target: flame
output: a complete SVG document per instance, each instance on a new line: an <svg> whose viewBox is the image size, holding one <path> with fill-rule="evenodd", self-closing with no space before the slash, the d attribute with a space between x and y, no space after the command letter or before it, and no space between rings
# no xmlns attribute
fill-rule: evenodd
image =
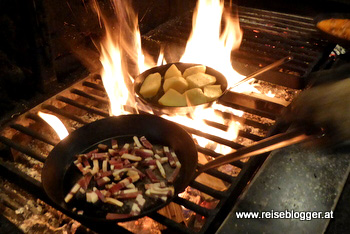
<svg viewBox="0 0 350 234"><path fill-rule="evenodd" d="M265 95L272 98L275 97L275 94L272 93L270 89L267 94L266 92Z"/></svg>
<svg viewBox="0 0 350 234"><path fill-rule="evenodd" d="M155 65L155 62L151 60L149 55L143 53L141 47L141 38L138 26L138 18L136 14L132 9L130 1L111 1L117 17L116 23L112 25L103 16L100 11L99 7L94 7L98 14L102 19L102 23L105 27L106 35L105 39L100 43L100 60L103 67L101 73L102 81L111 102L110 109L110 114L118 116L119 115L128 113L123 106L135 106L135 100L132 93L128 88L132 87L133 81L132 77L150 68ZM130 66L131 63L135 66Z"/></svg>
<svg viewBox="0 0 350 234"><path fill-rule="evenodd" d="M61 140L63 140L66 136L70 135L69 134L63 123L55 116L53 115L44 113L39 111L38 114L41 118L49 124L55 131Z"/></svg>
<svg viewBox="0 0 350 234"><path fill-rule="evenodd" d="M240 29L238 17L233 17L229 10L224 10L224 1L216 0L199 0L196 7L193 17L193 28L184 53L180 60L182 62L203 64L213 68L222 73L228 80L228 86L230 86L244 77L238 73L232 68L231 59L231 51L239 48L242 38L242 30ZM224 29L220 30L222 25L221 22L223 22Z"/></svg>
<svg viewBox="0 0 350 234"><path fill-rule="evenodd" d="M129 1L112 1L117 19L116 24L109 25L97 6L95 8L101 18L101 22L104 26L106 30L106 37L101 43L101 55L100 59L103 67L101 74L104 85L111 102L111 115L125 114L124 105L133 106L141 109L146 107L139 103L136 103L134 98L129 89L132 88L132 77L151 67L158 65L165 64L163 49L161 49L160 54L157 61L153 61L150 56L143 52L141 46L140 32L137 23L137 16L133 10ZM193 18L193 29L180 62L202 64L211 67L220 72L228 79L228 87L244 78L232 68L231 59L231 54L232 50L239 48L242 38L242 30L240 29L238 17L234 17L231 12L231 8L225 8L223 0L199 0L197 4ZM214 105L218 109L224 109L221 105L215 104L210 108L205 109L196 107L190 117L184 116L173 116L163 115L162 117L215 136L223 138L231 141L236 139L240 124L237 122L225 119L221 116L215 113ZM214 127L208 126L203 116L207 119L228 126L226 131ZM233 149L229 147L217 145L215 151L221 153L227 153ZM194 135L200 145L204 147L210 144L209 140ZM233 113L232 110L224 110L239 116L241 113ZM241 91L245 84L235 88ZM134 64L133 70L127 64Z"/></svg>

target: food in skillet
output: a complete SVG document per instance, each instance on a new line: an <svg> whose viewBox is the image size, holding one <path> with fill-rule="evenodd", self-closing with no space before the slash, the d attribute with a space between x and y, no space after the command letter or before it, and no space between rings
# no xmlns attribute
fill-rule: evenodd
<svg viewBox="0 0 350 234"><path fill-rule="evenodd" d="M333 18L329 19L323 20L317 23L317 27L323 31L327 33L336 37L341 38L346 40L350 40L350 19L338 19Z"/></svg>
<svg viewBox="0 0 350 234"><path fill-rule="evenodd" d="M105 219L117 219L126 218L139 215L149 199L166 202L168 198L174 196L174 188L172 185L179 173L181 165L174 151L167 146L153 145L143 136L141 137L133 136L133 143L125 143L120 147L115 139L110 141L111 148L106 144L98 144L97 148L87 153L77 155L74 164L81 173L81 177L70 190L64 199L67 204L73 200L82 201L93 204L98 209L104 209Z"/></svg>
<svg viewBox="0 0 350 234"><path fill-rule="evenodd" d="M144 99L148 99L153 98L159 95L158 103L164 106L175 106L179 107L184 106L200 105L214 100L222 95L221 85L215 85L216 81L216 77L206 73L206 66L202 65L198 65L187 68L183 73L173 64L166 70L164 77L161 77L159 73L155 73L148 75L142 84L140 89L140 93ZM146 92L143 90L151 90L151 92ZM154 85L155 82L158 85Z"/></svg>

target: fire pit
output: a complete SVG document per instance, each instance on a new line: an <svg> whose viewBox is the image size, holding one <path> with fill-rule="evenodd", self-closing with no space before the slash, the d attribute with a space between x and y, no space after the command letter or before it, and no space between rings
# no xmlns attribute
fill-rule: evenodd
<svg viewBox="0 0 350 234"><path fill-rule="evenodd" d="M128 52L127 72L118 59L118 48L134 45L132 52L140 48L141 42L132 40L137 36L128 37L124 44L118 44L110 34L110 41L103 41L101 46L102 62L105 71L101 74L93 73L35 107L12 119L2 126L0 140L5 145L0 162L2 180L5 190L0 194L3 198L1 205L5 217L22 229L29 232L48 230L73 232L77 230L86 232L90 229L97 232L116 230L138 233L158 233L162 230L179 233L203 232L214 232L222 222L267 155L236 162L208 171L191 182L185 192L174 199L173 203L160 211L140 220L103 226L95 226L88 223L76 221L62 214L59 210L46 196L41 187L41 169L47 155L60 140L55 133L38 115L39 111L52 114L60 118L69 132L82 126L113 114L144 112L154 114L148 107L138 102L127 92L134 79L128 75L147 69L139 65L135 68L138 61ZM211 159L263 139L284 107L288 105L303 86L303 79L316 67L327 58L332 49L332 45L325 41L320 40L311 18L244 7L238 8L239 18L235 18L232 13L225 10L225 26L231 26L237 30L232 34L232 29L226 28L223 44L210 43L200 46L199 50L214 44L214 49L223 54L213 56L214 61L194 61L191 55L196 54L203 60L211 57L189 49L180 61L199 63L214 67L225 75L231 85L253 72L285 56L294 56L293 60L250 81L228 92L209 108L194 110L191 116L177 116L161 115L167 119L177 122L194 137L200 157L198 164L203 164ZM142 44L151 51L164 51L164 59L158 59L159 63L179 61L175 52L179 50L183 51L191 31L191 14L186 14L175 18L142 35ZM194 31L186 49L197 46L195 39L198 35ZM227 51L219 49L221 45L228 45L230 41L240 41L241 37L242 44L230 44ZM243 35L238 24L231 24L240 21ZM217 19L219 27L221 21L220 14ZM16 194L17 199L11 199L12 194ZM40 220L38 225L32 225L36 220ZM130 24L134 30L136 25ZM122 78L123 82L116 80ZM237 71L232 70L232 65Z"/></svg>

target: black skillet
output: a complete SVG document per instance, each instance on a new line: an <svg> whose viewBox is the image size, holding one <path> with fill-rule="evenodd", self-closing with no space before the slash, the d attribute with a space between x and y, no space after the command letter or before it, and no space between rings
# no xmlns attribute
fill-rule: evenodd
<svg viewBox="0 0 350 234"><path fill-rule="evenodd" d="M100 212L99 209L85 202L73 201L65 203L64 198L76 182L82 175L76 168L73 163L76 154L84 153L96 148L96 145L101 142L108 144L112 138L118 139L118 143L133 141L132 136L146 136L149 141L153 144L167 145L174 149L182 165L179 175L174 184L175 194L181 192L187 187L194 175L198 159L196 147L192 139L189 134L175 123L153 115L123 115L125 116L110 117L91 123L80 128L73 132L58 144L54 148L50 153L45 163L42 173L42 183L45 191L50 198L52 200L71 215L88 222L109 222L105 218L106 213ZM125 221L139 218L156 211L165 206L172 200L170 199L166 202L154 201L144 196L147 201L146 205L140 215L129 218L124 218L117 221ZM71 210L75 207L78 210L84 210L84 214L79 216ZM123 212L123 210L118 210L118 212Z"/></svg>
<svg viewBox="0 0 350 234"><path fill-rule="evenodd" d="M345 39L332 34L321 29L317 26L320 21L331 19L350 19L350 13L323 13L325 14L320 14L315 17L314 22L316 27L323 37L331 42L333 42L341 45L347 48L350 48L350 40Z"/></svg>
<svg viewBox="0 0 350 234"><path fill-rule="evenodd" d="M300 142L314 139L316 135L305 134L305 130L301 130L279 134L260 141L250 146L242 148L230 154L221 156L210 162L197 168L198 157L196 147L190 135L177 124L154 115L124 115L122 116L105 118L86 125L76 130L54 147L46 160L42 173L42 182L44 190L51 200L73 217L80 221L96 224L107 222L120 222L137 219L155 212L168 204L174 198L187 187L192 180L201 173L209 169L214 168L247 157L251 157L257 155ZM120 143L127 142L132 142L132 136L146 136L150 142L154 144L167 145L174 149L182 166L179 174L174 183L175 194L165 202L155 201L145 196L146 201L146 205L138 216L134 216L115 220L107 220L105 216L107 212L100 207L96 207L83 201L65 203L64 199L66 195L77 181L82 175L76 168L73 163L76 154L85 153L96 148L97 144L102 142L108 144L112 138L117 139ZM77 210L85 210L81 216L73 212L73 207ZM116 213L127 213L121 207Z"/></svg>
<svg viewBox="0 0 350 234"><path fill-rule="evenodd" d="M187 107L189 106L181 107L174 107L164 106L158 103L159 98L164 94L163 85L164 79L162 79L161 87L156 96L148 99L142 97L142 96L139 92L142 84L146 77L150 74L156 73L160 73L163 78L166 71L171 65L175 64L178 69L183 73L187 68L195 66L200 64L184 63L169 63L169 64L158 66L145 71L135 78L134 87L134 91L139 99L146 105L152 108L155 113L174 114L186 114L193 111L193 107ZM216 100L226 93L228 86L227 80L224 75L214 69L207 66L206 69L206 74L212 75L216 77L216 85L221 85L222 95L215 100L196 106L206 107L210 106Z"/></svg>

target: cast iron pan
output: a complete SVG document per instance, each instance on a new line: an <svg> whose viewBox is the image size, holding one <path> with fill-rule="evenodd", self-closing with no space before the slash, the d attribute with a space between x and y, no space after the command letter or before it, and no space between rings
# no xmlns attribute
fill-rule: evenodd
<svg viewBox="0 0 350 234"><path fill-rule="evenodd" d="M144 99L139 92L144 79L150 74L159 72L163 78L166 71L171 65L175 64L178 69L183 73L187 68L198 65L200 64L182 63L170 63L165 65L154 67L142 73L135 79L134 86L134 91L142 102L153 109L156 113L173 114L186 114L194 110L192 107L171 107L160 105L157 100L164 94L163 87L162 89L164 80L162 77L161 87L157 95L149 99ZM227 90L228 86L227 80L224 75L210 67L206 66L206 74L212 75L216 77L216 83L214 84L221 85L222 94L219 98L224 95ZM215 100L202 104L197 106L207 107L211 105Z"/></svg>
<svg viewBox="0 0 350 234"><path fill-rule="evenodd" d="M179 175L174 184L175 192L175 196L186 188L194 176L197 164L198 157L196 147L190 135L178 125L162 118L152 115L123 115L125 116L110 117L91 123L80 128L73 132L58 144L54 148L50 153L45 163L42 173L42 181L43 187L49 198L73 216L88 222L112 222L105 219L106 213L101 213L93 204L71 200L68 204L64 202L64 198L73 186L82 175L76 168L73 163L76 154L84 153L96 148L97 144L101 142L108 144L112 138L118 139L118 144L125 142L133 142L132 136L145 136L153 144L167 145L174 149L182 166ZM154 212L167 205L173 199L168 199L167 203L152 200L144 196L147 202L146 205L140 215L111 221L126 221L139 218ZM84 214L79 216L72 211L73 207L80 209L84 209Z"/></svg>
<svg viewBox="0 0 350 234"><path fill-rule="evenodd" d="M167 205L179 193L183 191L196 176L209 169L214 168L247 157L251 157L293 144L307 140L313 139L315 135L305 134L305 130L293 131L276 135L260 141L250 146L244 147L230 154L223 155L208 163L197 168L197 163L198 157L196 147L190 135L178 125L155 115L123 115L125 116L110 117L88 124L72 133L53 148L46 160L42 173L42 181L43 187L49 198L53 201L74 218L80 221L88 222L92 225L97 225L109 222L121 222L140 218L158 210ZM174 149L182 166L180 172L173 185L175 190L174 196L165 202L161 202L155 201L145 196L146 204L139 215L115 220L108 220L105 218L106 212L101 212L101 206L97 207L93 205L75 198L67 204L63 199L66 195L82 175L73 164L76 154L84 153L96 148L97 144L101 142L106 143L113 139L117 139L119 143L132 142L132 136L146 136L151 143L170 146ZM72 211L73 207L84 211L84 215L78 215ZM123 207L112 213L128 213L128 211L123 212ZM102 204L106 206L109 204Z"/></svg>
<svg viewBox="0 0 350 234"><path fill-rule="evenodd" d="M350 40L345 39L332 34L321 29L317 26L320 21L331 19L350 19L350 14L348 13L324 13L326 14L321 14L315 17L314 21L316 26L316 27L321 34L324 38L330 41L341 45L348 48L350 47Z"/></svg>

